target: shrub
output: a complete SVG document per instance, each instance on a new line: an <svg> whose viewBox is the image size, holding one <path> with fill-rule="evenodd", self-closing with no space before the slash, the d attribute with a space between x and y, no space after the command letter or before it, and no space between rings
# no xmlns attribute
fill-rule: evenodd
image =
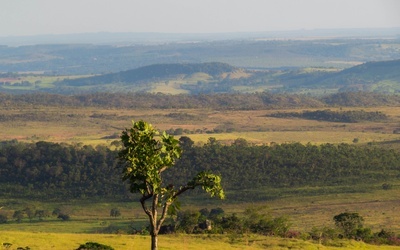
<svg viewBox="0 0 400 250"><path fill-rule="evenodd" d="M6 215L2 214L0 214L0 224L3 224L7 223L7 219L8 219Z"/></svg>
<svg viewBox="0 0 400 250"><path fill-rule="evenodd" d="M6 243L8 242L2 244L4 249L8 249L13 245L10 243Z"/></svg>
<svg viewBox="0 0 400 250"><path fill-rule="evenodd" d="M115 249L110 246L109 246L102 244L94 242L88 242L84 244L82 244L75 250L113 250Z"/></svg>
<svg viewBox="0 0 400 250"><path fill-rule="evenodd" d="M384 190L388 190L392 189L393 185L391 184L386 183L382 184L382 189Z"/></svg>
<svg viewBox="0 0 400 250"><path fill-rule="evenodd" d="M70 220L70 216L67 214L59 214L57 218L62 219L64 221Z"/></svg>
<svg viewBox="0 0 400 250"><path fill-rule="evenodd" d="M362 216L361 216L357 213L351 213L345 212L334 216L335 225L340 229L341 229L344 235L343 236L347 238L353 238L358 236L357 233L359 230L363 229L363 222L364 220Z"/></svg>
<svg viewBox="0 0 400 250"><path fill-rule="evenodd" d="M121 213L119 209L117 208L112 208L110 212L110 216L113 217L117 217L121 216Z"/></svg>

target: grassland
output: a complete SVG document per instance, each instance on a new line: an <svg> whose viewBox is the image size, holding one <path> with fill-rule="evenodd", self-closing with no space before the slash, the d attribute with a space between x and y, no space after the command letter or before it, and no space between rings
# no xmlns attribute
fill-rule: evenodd
<svg viewBox="0 0 400 250"><path fill-rule="evenodd" d="M198 143L205 143L209 137L214 137L224 143L229 143L238 138L243 138L252 143L261 144L294 142L309 143L352 143L355 138L361 143L394 142L400 140L400 135L392 132L400 127L400 107L382 107L362 109L366 111L380 111L389 116L389 120L378 122L344 123L315 121L296 118L275 118L265 116L278 111L270 110L244 111L198 110L193 109L187 110L170 109L158 110L151 109L145 110L124 110L91 108L61 107L37 107L29 106L14 108L0 107L0 112L4 117L0 123L0 139L5 140L16 139L20 141L37 141L42 140L56 142L92 144L107 144L118 138L118 134L125 128L130 126L130 121L142 119L148 121L161 130L175 129L180 128L187 132L183 134ZM279 110L279 112L299 112L302 110ZM175 118L169 114L181 114L182 117ZM213 131L225 131L228 128L230 132L214 133Z"/></svg>
<svg viewBox="0 0 400 250"><path fill-rule="evenodd" d="M159 249L193 250L197 249L212 250L219 249L223 250L228 249L244 249L248 250L265 249L281 250L282 249L341 249L377 249L377 246L368 245L362 242L352 241L336 241L331 243L331 246L327 246L297 239L282 239L278 238L252 235L237 236L226 236L202 235L198 236L188 235L174 235L172 236L160 236L159 241L160 246ZM127 235L117 235L79 234L63 234L41 233L3 232L0 236L0 242L7 242L17 246L25 247L27 244L31 249L46 250L50 249L67 250L76 249L79 245L89 241L96 242L114 247L114 249L122 250L129 249L150 249L150 240L149 236ZM388 246L379 246L379 249L399 249L398 247Z"/></svg>
<svg viewBox="0 0 400 250"><path fill-rule="evenodd" d="M42 209L50 209L56 206L65 206L71 211L71 221L61 221L54 218L46 218L42 221L24 219L20 224L12 220L0 227L0 243L9 242L15 247L19 246L23 247L28 246L32 249L74 249L84 242L92 241L112 246L116 249L149 249L150 236L126 234L131 227L142 229L146 223L146 218L140 208L138 202L112 203L102 202L56 202L8 201L2 200L0 204L6 204L4 212L8 213L11 218L12 209L17 209L27 205L32 205ZM396 183L392 190L386 190L376 187L375 191L369 192L301 196L291 195L283 196L279 199L257 203L245 204L223 203L206 205L210 208L221 206L228 213L237 213L240 217L246 207L257 206L267 206L270 212L275 216L284 215L289 216L290 222L294 225L290 229L306 233L314 227L334 227L332 216L345 211L357 212L365 218L365 227L369 227L375 232L383 229L400 233L400 220L397 209L399 203L398 198L400 194L400 183ZM372 246L361 242L336 240L323 242L323 246L317 241L298 239L286 239L254 235L194 235L178 234L173 236L165 235L160 236L160 249L321 249L377 249L378 246ZM109 210L115 206L120 209L122 216L117 218L109 218ZM185 206L181 209L199 209L203 206L184 202ZM119 228L121 233L107 233L106 228ZM379 249L400 249L400 247L380 246ZM308 191L312 192L315 188L310 187Z"/></svg>
<svg viewBox="0 0 400 250"><path fill-rule="evenodd" d="M362 108L364 111L380 111L389 116L389 120L378 122L346 123L325 122L290 118L280 119L265 116L278 111L274 110L242 111L197 109L189 110L170 109L162 110L122 110L87 107L82 108L70 107L41 107L23 106L16 108L1 106L0 113L3 117L0 123L0 140L38 141L42 140L55 142L109 145L125 127L130 127L130 121L142 119L148 121L161 130L182 128L190 132L185 135L200 144L205 143L209 137L214 137L224 143L229 143L238 138L243 138L254 144L263 144L293 142L310 143L353 143L354 138L358 138L358 144L383 142L399 148L400 135L392 132L400 126L400 107L386 107ZM123 203L107 203L103 201L72 201L65 203L6 200L0 200L0 205L4 207L2 212L12 218L13 211L32 205L38 209L45 209L51 211L57 206L69 206L72 220L65 222L52 218L46 218L42 221L30 221L26 219L20 224L11 219L9 223L0 226L0 242L9 242L15 246L29 246L33 249L73 249L89 240L112 246L116 249L149 249L149 236L117 234L97 234L111 227L119 228L124 232L128 232L130 227L141 228L146 224L146 219L138 203L134 201ZM357 212L365 218L365 226L370 227L374 232L384 229L400 233L400 220L398 213L400 190L400 182L392 183L393 189L383 190L380 185L360 187L332 187L333 191L326 187L305 187L301 189L287 190L278 189L258 190L262 195L273 194L276 198L250 204L240 204L228 198L225 202L193 202L189 200L183 202L183 209L194 209L222 207L226 213L242 213L246 207L257 206L267 206L274 216L286 215L290 218L293 230L308 232L314 227L333 227L333 216L344 211ZM376 247L353 241L333 242L327 245L321 245L308 241L255 236L208 236L177 235L173 236L162 236L160 240L160 249L332 249L338 247L353 249L375 249ZM110 219L109 210L114 207L121 209L122 217ZM217 128L233 128L231 133L210 133ZM302 112L291 109L278 112ZM182 114L181 118L173 118L172 114ZM380 249L397 249L394 247L380 247ZM343 108L342 110L353 110L361 108Z"/></svg>

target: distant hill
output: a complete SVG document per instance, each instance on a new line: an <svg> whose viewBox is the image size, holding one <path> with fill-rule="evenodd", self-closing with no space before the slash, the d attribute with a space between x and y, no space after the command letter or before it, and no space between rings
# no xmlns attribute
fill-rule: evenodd
<svg viewBox="0 0 400 250"><path fill-rule="evenodd" d="M369 62L356 66L349 68L332 75L326 79L321 82L325 83L329 83L333 82L338 83L343 85L356 84L372 84L377 83L381 81L388 80L400 82L400 60L390 60L392 61Z"/></svg>
<svg viewBox="0 0 400 250"><path fill-rule="evenodd" d="M182 75L186 76L198 73L204 73L213 78L220 78L224 75L235 72L237 68L225 63L212 62L210 63L200 63L196 64L192 63L159 64L150 65L131 70L124 71L96 76L84 78L64 80L60 85L75 86L85 86L116 83L137 84L148 82L152 82L170 79Z"/></svg>
<svg viewBox="0 0 400 250"><path fill-rule="evenodd" d="M220 62L198 63L171 63L155 64L124 71L93 76L74 76L69 78L53 77L43 78L39 75L32 77L22 74L0 73L0 91L15 94L35 92L44 92L69 95L95 93L99 92L120 93L134 92L141 93L190 94L188 95L222 93L258 93L262 92L286 94L290 93L307 94L314 96L325 96L329 94L345 92L365 92L391 94L400 94L400 60L389 61L369 62L345 69L315 67L275 69L246 69L233 66L229 64Z"/></svg>
<svg viewBox="0 0 400 250"><path fill-rule="evenodd" d="M282 85L286 91L295 92L299 92L300 89L315 89L337 91L341 92L348 91L361 91L387 93L400 93L400 60L392 60L390 61L369 62L348 68L340 71L336 71L327 69L315 70L300 69L284 71L282 74L272 79L271 82Z"/></svg>

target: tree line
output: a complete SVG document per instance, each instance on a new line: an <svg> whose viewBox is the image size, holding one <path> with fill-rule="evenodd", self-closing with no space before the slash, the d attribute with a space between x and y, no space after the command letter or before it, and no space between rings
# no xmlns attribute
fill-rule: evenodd
<svg viewBox="0 0 400 250"><path fill-rule="evenodd" d="M184 109L201 108L224 109L254 110L267 109L292 108L314 108L330 106L362 107L381 106L396 106L400 105L400 95L387 95L372 93L350 92L333 94L322 97L314 97L305 95L293 94L273 94L266 92L260 93L210 94L184 95L186 94L177 95L140 93L94 93L90 94L64 95L40 93L15 95L0 93L0 100L4 108L18 107L19 108L28 105L53 106L90 107L115 108L147 108L164 109L179 108Z"/></svg>
<svg viewBox="0 0 400 250"><path fill-rule="evenodd" d="M390 182L397 179L400 174L400 155L397 151L369 146L364 147L347 144L327 144L317 145L294 143L258 146L250 145L243 139L238 139L231 145L223 145L211 137L204 146L197 146L187 137L181 137L180 142L183 149L182 157L171 170L165 173L164 180L182 186L197 173L203 171L211 171L222 176L222 185L227 192L227 200L254 200L278 197L280 193L249 192L245 190L255 190L306 187L334 187L349 186L354 187L365 183L390 186ZM61 199L68 199L98 197L121 200L130 197L127 187L121 181L121 170L117 158L117 151L104 146L71 145L46 142L28 143L18 142L14 140L0 143L0 192L2 197L15 197Z"/></svg>
<svg viewBox="0 0 400 250"><path fill-rule="evenodd" d="M338 111L333 111L327 108L327 110L305 111L299 113L297 112L280 112L269 115L271 117L284 118L288 118L294 117L312 120L336 122L354 123L364 121L383 121L389 118L387 115L381 112L375 111L377 112L367 112L363 110Z"/></svg>

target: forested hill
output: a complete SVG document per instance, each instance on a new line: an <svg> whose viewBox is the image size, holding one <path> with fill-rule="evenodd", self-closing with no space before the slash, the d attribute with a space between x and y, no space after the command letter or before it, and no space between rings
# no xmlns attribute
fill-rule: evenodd
<svg viewBox="0 0 400 250"><path fill-rule="evenodd" d="M369 62L356 66L344 70L339 74L344 75L348 75L362 73L363 75L370 76L380 77L384 75L389 77L393 76L398 77L400 74L400 60L390 60L392 61L387 61Z"/></svg>
<svg viewBox="0 0 400 250"><path fill-rule="evenodd" d="M237 68L225 63L212 62L210 63L188 64L190 63L183 64L179 63L171 64L157 64L146 66L131 70L85 78L66 80L62 81L64 85L75 86L96 85L98 84L121 83L140 83L157 80L158 79L163 80L180 75L190 75L196 73L204 73L214 77L218 77L225 73L233 73Z"/></svg>
<svg viewBox="0 0 400 250"><path fill-rule="evenodd" d="M369 62L359 65L355 66L327 76L328 77L320 79L314 83L317 84L325 84L323 85L332 84L340 85L344 87L349 85L362 84L374 84L378 83L382 81L391 81L399 84L400 80L400 60L392 60L390 61Z"/></svg>

